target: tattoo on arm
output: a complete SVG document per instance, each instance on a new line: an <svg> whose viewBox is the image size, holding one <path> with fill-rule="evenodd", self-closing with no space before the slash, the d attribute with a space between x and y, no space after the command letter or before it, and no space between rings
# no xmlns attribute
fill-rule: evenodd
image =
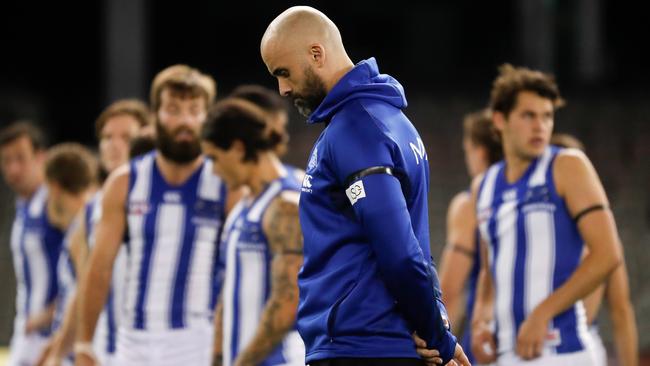
<svg viewBox="0 0 650 366"><path fill-rule="evenodd" d="M296 204L279 198L274 201L269 208L266 214L267 218L264 229L268 239L271 250L275 255L280 254L298 254L302 255L303 247L303 240L298 215L298 208Z"/></svg>

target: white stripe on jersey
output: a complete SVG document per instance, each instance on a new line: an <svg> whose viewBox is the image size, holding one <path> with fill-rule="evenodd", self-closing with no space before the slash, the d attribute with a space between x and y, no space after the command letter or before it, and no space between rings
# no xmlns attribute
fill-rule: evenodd
<svg viewBox="0 0 650 366"><path fill-rule="evenodd" d="M203 199L217 201L221 199L221 186L222 182L217 176L213 174L213 162L210 160L206 160L205 165L201 174L199 185L199 189L198 196Z"/></svg>
<svg viewBox="0 0 650 366"><path fill-rule="evenodd" d="M499 171L499 165L495 164L489 168L485 175L483 186L479 193L478 204L478 210L489 208L492 204L494 191L495 191L495 185L497 174Z"/></svg>
<svg viewBox="0 0 650 366"><path fill-rule="evenodd" d="M555 234L553 213L545 210L535 211L524 214L525 220L525 227L527 247L525 270L526 269L524 290L525 292L525 313L530 314L534 308L553 292L553 271L555 263ZM549 328L553 325L549 323Z"/></svg>
<svg viewBox="0 0 650 366"><path fill-rule="evenodd" d="M261 216L271 200L279 193L282 188L282 185L280 181L274 181L262 195L254 204L251 208L247 216L247 219L252 222L258 222L261 220Z"/></svg>
<svg viewBox="0 0 650 366"><path fill-rule="evenodd" d="M129 201L144 202L148 202L151 191L151 179L153 167L155 160L154 155L147 155L136 163L135 166L137 177L132 190L129 196Z"/></svg>
<svg viewBox="0 0 650 366"><path fill-rule="evenodd" d="M265 303L265 282L261 280L266 277L266 258L264 252L256 251L240 250L238 259L241 264L240 269L246 269L240 271L238 308L239 320L238 347L241 352L248 345L252 339L258 326ZM234 263L231 262L230 264L235 267ZM233 303L229 303L228 306L232 306Z"/></svg>
<svg viewBox="0 0 650 366"><path fill-rule="evenodd" d="M17 292L15 302L17 317L23 317L25 310L25 304L27 297L27 290L25 284L23 261L23 256L21 250L21 239L24 228L24 221L21 213L17 213L16 217L13 223L11 231L11 247L16 278L16 286Z"/></svg>
<svg viewBox="0 0 650 366"><path fill-rule="evenodd" d="M28 259L27 258L31 280L30 303L29 314L33 314L42 310L46 301L50 277L48 260L43 249L43 233L27 230L24 235L23 242Z"/></svg>
<svg viewBox="0 0 650 366"><path fill-rule="evenodd" d="M189 313L190 317L185 319L192 327L194 321L205 322L205 318L214 315L205 313L210 310L212 291L205 291L212 287L212 274L201 269L207 268L211 268L214 264L217 239L217 227L209 226L199 226L196 233L195 246L193 251L189 269L187 296L186 294L187 310L185 315Z"/></svg>
<svg viewBox="0 0 650 366"><path fill-rule="evenodd" d="M584 347L590 350L596 350L597 346L592 334L589 329L587 322L587 316L583 301L581 300L575 304L575 312L577 324L577 334L580 341Z"/></svg>
<svg viewBox="0 0 650 366"><path fill-rule="evenodd" d="M147 328L153 331L166 329L169 327L171 310L173 289L180 257L179 253L182 247L185 218L186 213L183 205L163 203L159 205L156 220L156 231L149 269L150 272L147 277L148 282L145 297L144 309L146 314L154 316L147 316L146 320Z"/></svg>
<svg viewBox="0 0 650 366"><path fill-rule="evenodd" d="M29 206L29 215L32 217L36 217L41 215L45 209L48 190L44 188L40 188L35 194L31 200Z"/></svg>
<svg viewBox="0 0 650 366"><path fill-rule="evenodd" d="M514 275L516 255L517 249L516 245L517 207L517 201L514 200L503 203L500 207L497 213L497 234L499 245L498 249L498 254L495 265L496 301L495 313L499 321L498 328L498 339L499 353L512 349L516 331L514 328L514 321L512 307L514 288Z"/></svg>
<svg viewBox="0 0 650 366"><path fill-rule="evenodd" d="M550 161L551 161L552 151L550 148L547 148L539 159L536 168L528 182L528 187L538 186L546 184L546 176Z"/></svg>
<svg viewBox="0 0 650 366"><path fill-rule="evenodd" d="M205 314L210 308L212 291L205 291L212 287L213 282L212 274L202 270L205 268L211 268L214 266L215 254L217 247L218 226L207 226L201 225L196 228L195 246L192 252L188 276L188 285L186 297L186 308L189 310L184 315L190 314L189 319L183 319L193 326L193 321L199 321L204 322L205 316L209 317L213 314ZM198 199L217 201L221 199L221 194L222 182L217 176L213 174L213 164L211 160L206 160L199 182L198 193Z"/></svg>
<svg viewBox="0 0 650 366"><path fill-rule="evenodd" d="M129 250L127 265L125 311L124 316L125 324L133 324L135 321L135 311L138 291L140 287L139 278L139 272L143 257L144 243L144 215L134 215L128 214ZM128 199L129 203L134 201L142 203L149 202L151 190L150 184L153 165L154 160L153 156L146 156L139 161L135 165L137 177L136 181Z"/></svg>
<svg viewBox="0 0 650 366"><path fill-rule="evenodd" d="M227 263L233 263L236 259L237 248L236 247L240 234L239 230L233 230L226 244L227 251L226 267L226 271L224 283L222 290L223 298L223 324L224 328L223 335L223 364L227 366L232 365L232 332L234 325L234 310L232 306L225 306L234 302L235 272L235 266L227 265ZM241 210L244 206L243 199L237 206L238 210L230 214L231 217L238 217ZM231 226L237 224L237 220L233 220Z"/></svg>
<svg viewBox="0 0 650 366"><path fill-rule="evenodd" d="M499 166L494 164L486 173L483 185L478 197L477 212L481 213L485 210L491 207L493 195L494 194L496 178L499 171ZM486 218L479 218L479 230L482 238L487 244L488 263L493 263L494 259L494 255L489 232L489 220Z"/></svg>

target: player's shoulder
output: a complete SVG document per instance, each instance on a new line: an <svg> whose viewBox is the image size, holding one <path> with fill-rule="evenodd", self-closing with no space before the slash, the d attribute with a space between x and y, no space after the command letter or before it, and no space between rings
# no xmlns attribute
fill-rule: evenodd
<svg viewBox="0 0 650 366"><path fill-rule="evenodd" d="M455 213L463 211L469 207L471 207L471 191L466 190L459 192L451 199L449 206L449 210L450 213Z"/></svg>
<svg viewBox="0 0 650 366"><path fill-rule="evenodd" d="M273 230L277 223L285 220L298 220L299 214L299 209L298 205L299 199L299 192L292 190L284 190L272 199L264 213L262 220L264 231Z"/></svg>
<svg viewBox="0 0 650 366"><path fill-rule="evenodd" d="M558 151L553 167L553 177L557 190L560 195L564 194L565 190L571 187L580 186L584 184L591 184L598 181L598 176L591 162L584 152L580 150L571 148L566 148Z"/></svg>
<svg viewBox="0 0 650 366"><path fill-rule="evenodd" d="M588 158L585 153L578 149L572 148L563 148L559 149L555 158L555 169L571 171L572 168L578 168L586 165L590 165L590 162Z"/></svg>
<svg viewBox="0 0 650 366"><path fill-rule="evenodd" d="M447 213L447 219L449 223L460 222L466 221L468 217L472 215L474 208L471 192L467 190L458 193L454 196L450 202Z"/></svg>
<svg viewBox="0 0 650 366"><path fill-rule="evenodd" d="M102 204L104 205L113 203L117 201L124 202L128 189L131 168L130 168L129 164L124 164L113 171L108 177L102 189Z"/></svg>
<svg viewBox="0 0 650 366"><path fill-rule="evenodd" d="M474 198L479 195L478 194L482 183L486 175L486 172L485 172L475 176L472 180L470 187L470 197Z"/></svg>
<svg viewBox="0 0 650 366"><path fill-rule="evenodd" d="M581 150L572 148L565 148L558 151L553 166L553 174L556 182L570 182L590 174L593 169L590 161L586 155Z"/></svg>

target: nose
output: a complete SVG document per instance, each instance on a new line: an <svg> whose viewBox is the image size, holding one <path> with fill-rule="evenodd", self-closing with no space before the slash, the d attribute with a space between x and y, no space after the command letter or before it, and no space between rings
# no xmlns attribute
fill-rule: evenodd
<svg viewBox="0 0 650 366"><path fill-rule="evenodd" d="M289 84L286 80L280 79L278 79L278 85L280 96L281 94L284 98L285 97L289 96L291 92L291 88Z"/></svg>

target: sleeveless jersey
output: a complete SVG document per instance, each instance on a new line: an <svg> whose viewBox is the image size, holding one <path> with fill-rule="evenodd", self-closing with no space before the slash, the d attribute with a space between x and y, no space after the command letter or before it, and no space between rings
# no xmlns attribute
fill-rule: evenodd
<svg viewBox="0 0 650 366"><path fill-rule="evenodd" d="M130 175L127 205L127 236L126 240L127 254L126 289L124 305L124 325L129 328L154 331L192 327L194 323L202 325L212 320L216 297L214 284L217 268L217 239L220 232L225 210L224 206L226 191L221 179L213 173L212 162L207 160L180 186L172 186L165 181L155 161L155 150L130 162Z"/></svg>
<svg viewBox="0 0 650 366"><path fill-rule="evenodd" d="M298 201L300 184L291 173L270 183L264 191L254 199L243 198L232 210L224 227L222 246L225 253L225 280L223 288L223 361L225 366L232 365L237 356L252 339L259 324L260 318L271 291L271 268L272 254L262 227L262 221L265 213L271 202L280 195ZM304 346L297 331L293 330L285 337L283 341L261 365L304 365Z"/></svg>
<svg viewBox="0 0 650 366"><path fill-rule="evenodd" d="M16 200L16 215L12 226L10 242L16 278L17 289L16 302L16 321L24 322L31 316L42 311L55 300L58 292L57 272L57 264L62 247L63 233L49 222L47 214L47 189L42 185L29 200ZM48 335L51 330L42 330L42 335Z"/></svg>
<svg viewBox="0 0 650 366"><path fill-rule="evenodd" d="M579 265L583 248L583 241L563 199L558 194L554 184L552 170L554 160L560 150L550 145L541 156L533 161L520 179L510 185L505 179L505 165L503 161L490 167L481 183L477 203L477 214L481 236L488 245L488 257L496 291L495 308L496 331L499 354L514 351L519 327L536 306L567 281ZM591 341L586 322L586 314L581 300L550 321L544 348L546 353L569 353L586 349Z"/></svg>

